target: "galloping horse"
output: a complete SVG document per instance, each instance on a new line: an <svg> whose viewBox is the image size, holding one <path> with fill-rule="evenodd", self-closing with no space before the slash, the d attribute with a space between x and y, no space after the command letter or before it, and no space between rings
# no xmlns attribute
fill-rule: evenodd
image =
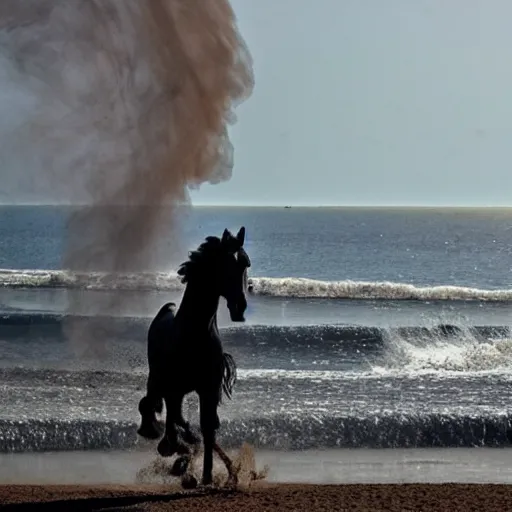
<svg viewBox="0 0 512 512"><path fill-rule="evenodd" d="M209 236L179 269L178 273L186 287L181 303L177 312L174 303L167 303L159 311L150 326L148 333L148 354L149 371L146 394L139 402L139 409L142 419L138 434L147 439L157 439L162 435L155 415L162 412L164 399L166 407L165 433L156 450L163 456L189 453L189 448L183 443L198 444L199 440L181 414L184 395L194 391L199 395L200 411L200 425L204 444L203 485L212 484L213 449L217 452L226 465L231 479L235 478L231 462L216 443L216 432L220 425L217 409L222 397L222 391L229 399L236 379L236 366L232 357L224 353L217 325L217 312L220 296L226 299L231 320L235 322L245 322L244 314L247 307L245 293L247 282L247 269L251 265L249 257L243 248L246 228L242 227L235 237L226 228L221 238ZM182 441L178 438L179 428Z"/></svg>

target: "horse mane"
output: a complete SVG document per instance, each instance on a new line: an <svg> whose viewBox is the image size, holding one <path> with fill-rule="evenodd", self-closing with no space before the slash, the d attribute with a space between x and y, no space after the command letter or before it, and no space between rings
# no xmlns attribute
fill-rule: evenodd
<svg viewBox="0 0 512 512"><path fill-rule="evenodd" d="M217 253L221 246L221 242L220 238L213 236L209 236L205 240L198 248L198 249L189 253L189 259L185 262L181 264L177 272L178 276L182 276L181 283L186 284L194 276L204 271L204 270L213 259L213 258Z"/></svg>

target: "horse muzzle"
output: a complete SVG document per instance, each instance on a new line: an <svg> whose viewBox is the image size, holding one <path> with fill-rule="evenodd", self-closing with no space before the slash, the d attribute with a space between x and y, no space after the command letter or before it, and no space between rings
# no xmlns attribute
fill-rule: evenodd
<svg viewBox="0 0 512 512"><path fill-rule="evenodd" d="M228 309L230 314L230 318L232 322L245 322L245 318L244 314L246 307L241 307L236 304L228 304Z"/></svg>
<svg viewBox="0 0 512 512"><path fill-rule="evenodd" d="M243 313L232 311L234 310L230 310L230 318L232 322L245 322L245 317Z"/></svg>

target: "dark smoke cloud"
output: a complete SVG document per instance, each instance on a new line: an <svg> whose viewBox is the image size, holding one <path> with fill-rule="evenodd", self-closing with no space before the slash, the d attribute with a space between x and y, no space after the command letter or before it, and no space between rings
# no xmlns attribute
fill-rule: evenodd
<svg viewBox="0 0 512 512"><path fill-rule="evenodd" d="M207 182L216 183L229 179L233 168L233 150L227 132L227 125L234 121L233 108L251 94L253 86L252 63L249 53L236 28L234 14L227 0L1 0L0 5L0 102L3 112L0 121L1 164L3 171L1 190L4 202L53 202L85 205L69 219L64 265L73 271L132 272L168 268L170 255L176 243L176 206L188 200L187 187ZM118 297L112 301L112 311L122 298ZM70 303L71 313L78 305Z"/></svg>

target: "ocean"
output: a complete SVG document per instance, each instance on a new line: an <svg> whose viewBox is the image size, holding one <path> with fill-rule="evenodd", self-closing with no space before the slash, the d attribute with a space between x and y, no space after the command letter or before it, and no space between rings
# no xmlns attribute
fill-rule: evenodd
<svg viewBox="0 0 512 512"><path fill-rule="evenodd" d="M245 441L262 451L357 449L427 449L465 447L508 447L512 440L512 346L510 304L512 300L512 209L193 207L181 213L179 244L172 240L168 270L111 276L97 274L73 275L61 269L69 208L42 206L2 206L0 214L0 454L84 450L155 450L154 445L137 439L138 403L143 394L146 374L146 330L153 316L165 301L179 301L183 289L173 270L208 235L220 236L225 227L235 231L243 224L247 230L246 248L251 258L249 305L246 324L232 324L222 303L219 320L226 350L234 356L240 371L233 398L221 405L219 440L225 447L237 448ZM71 340L62 325L70 306L89 337ZM185 416L197 422L197 401L192 397L186 401ZM100 315L115 297L123 297L114 315Z"/></svg>

